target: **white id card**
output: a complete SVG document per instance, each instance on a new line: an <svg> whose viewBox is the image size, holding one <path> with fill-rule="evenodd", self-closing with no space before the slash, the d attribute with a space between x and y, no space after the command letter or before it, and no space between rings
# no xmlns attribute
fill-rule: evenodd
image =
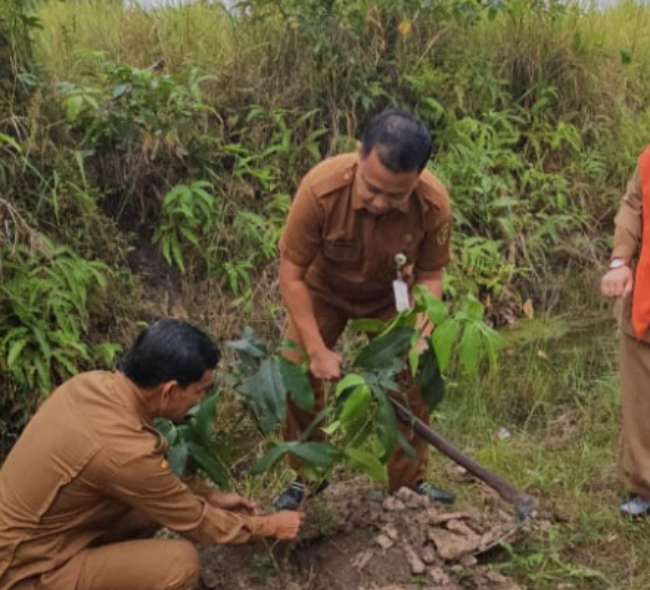
<svg viewBox="0 0 650 590"><path fill-rule="evenodd" d="M396 310L399 312L406 310L410 308L410 304L408 288L407 284L403 281L398 279L393 281L393 287L395 300Z"/></svg>

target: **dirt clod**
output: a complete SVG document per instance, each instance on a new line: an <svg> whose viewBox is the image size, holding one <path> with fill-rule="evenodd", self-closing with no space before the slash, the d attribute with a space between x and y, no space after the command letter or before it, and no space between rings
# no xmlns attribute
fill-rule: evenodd
<svg viewBox="0 0 650 590"><path fill-rule="evenodd" d="M379 501L370 501L368 489L358 488L336 489L343 484L334 484L324 493L307 504L307 525L295 543L266 543L250 546L211 548L204 549L201 578L204 590L236 589L247 590L286 590L348 590L352 589L385 590L435 589L440 590L519 590L519 586L502 574L490 570L478 561L482 553L497 546L502 539L512 542L520 530L513 525L512 516L489 506L453 512L407 490Z"/></svg>

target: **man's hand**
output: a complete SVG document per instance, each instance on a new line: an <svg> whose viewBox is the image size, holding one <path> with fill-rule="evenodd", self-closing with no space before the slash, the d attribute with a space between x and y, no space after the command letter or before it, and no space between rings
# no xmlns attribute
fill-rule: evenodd
<svg viewBox="0 0 650 590"><path fill-rule="evenodd" d="M282 540L294 539L297 535L301 527L305 520L305 514L301 512L289 510L285 510L267 516L265 529L269 536L272 536Z"/></svg>
<svg viewBox="0 0 650 590"><path fill-rule="evenodd" d="M603 276L601 283L601 293L606 297L614 298L623 297L632 292L634 281L633 273L631 268L627 266L623 266L619 268L610 270Z"/></svg>
<svg viewBox="0 0 650 590"><path fill-rule="evenodd" d="M208 501L212 506L226 510L237 512L241 512L253 515L258 515L260 512L259 508L256 502L243 497L238 494L230 492L215 492L208 497Z"/></svg>
<svg viewBox="0 0 650 590"><path fill-rule="evenodd" d="M341 374L342 357L337 352L324 348L314 353L310 354L310 372L318 379L328 380L340 378Z"/></svg>

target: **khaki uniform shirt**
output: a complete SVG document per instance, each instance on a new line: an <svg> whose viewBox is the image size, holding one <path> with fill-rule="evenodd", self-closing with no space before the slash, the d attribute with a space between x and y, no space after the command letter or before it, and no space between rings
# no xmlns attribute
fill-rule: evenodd
<svg viewBox="0 0 650 590"><path fill-rule="evenodd" d="M614 238L614 243L611 258L625 258L630 264L634 270L640 254L643 227L643 213L642 209L643 201L641 191L640 174L638 165L628 183L626 192L622 199L620 207L615 219L616 228ZM615 312L618 318L621 329L625 334L636 338L631 319L632 294L616 303ZM650 343L650 331L643 340Z"/></svg>
<svg viewBox="0 0 650 590"><path fill-rule="evenodd" d="M376 217L366 211L353 189L358 160L357 153L329 158L312 169L304 178L294 199L280 244L281 255L298 266L308 269L304 279L311 290L320 293L335 305L339 304L344 307L350 302L376 307L389 304L392 298L392 283L397 274L395 256L400 253L405 254L417 277L418 271L434 271L442 268L450 261L449 242L451 227L451 213L447 191L440 181L425 169L421 175L414 193L399 207Z"/></svg>
<svg viewBox="0 0 650 590"><path fill-rule="evenodd" d="M7 590L19 581L57 568L101 537L112 524L131 510L136 510L155 522L197 542L214 543L239 543L264 533L264 517L239 515L213 507L202 497L194 493L170 471L164 456L166 446L151 425L151 420L137 398L135 386L123 374L97 371L76 376L57 389L35 414L0 470L0 590Z"/></svg>

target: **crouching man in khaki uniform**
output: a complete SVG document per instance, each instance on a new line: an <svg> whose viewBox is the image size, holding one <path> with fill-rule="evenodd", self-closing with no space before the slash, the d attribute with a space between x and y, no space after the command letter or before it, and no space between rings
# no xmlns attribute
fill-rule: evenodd
<svg viewBox="0 0 650 590"><path fill-rule="evenodd" d="M179 419L200 400L211 385L220 354L214 342L198 329L182 321L166 319L145 328L127 352L120 372L95 371L78 375L60 386L35 414L0 470L0 590L189 590L196 587L199 569L198 554L193 543L243 543L255 537L295 538L305 517L299 512L282 512L260 517L256 504L233 493L216 492L200 481L185 483L172 473L165 458L166 444L151 425L155 418ZM188 540L152 539L151 535L159 527L168 527Z"/></svg>

